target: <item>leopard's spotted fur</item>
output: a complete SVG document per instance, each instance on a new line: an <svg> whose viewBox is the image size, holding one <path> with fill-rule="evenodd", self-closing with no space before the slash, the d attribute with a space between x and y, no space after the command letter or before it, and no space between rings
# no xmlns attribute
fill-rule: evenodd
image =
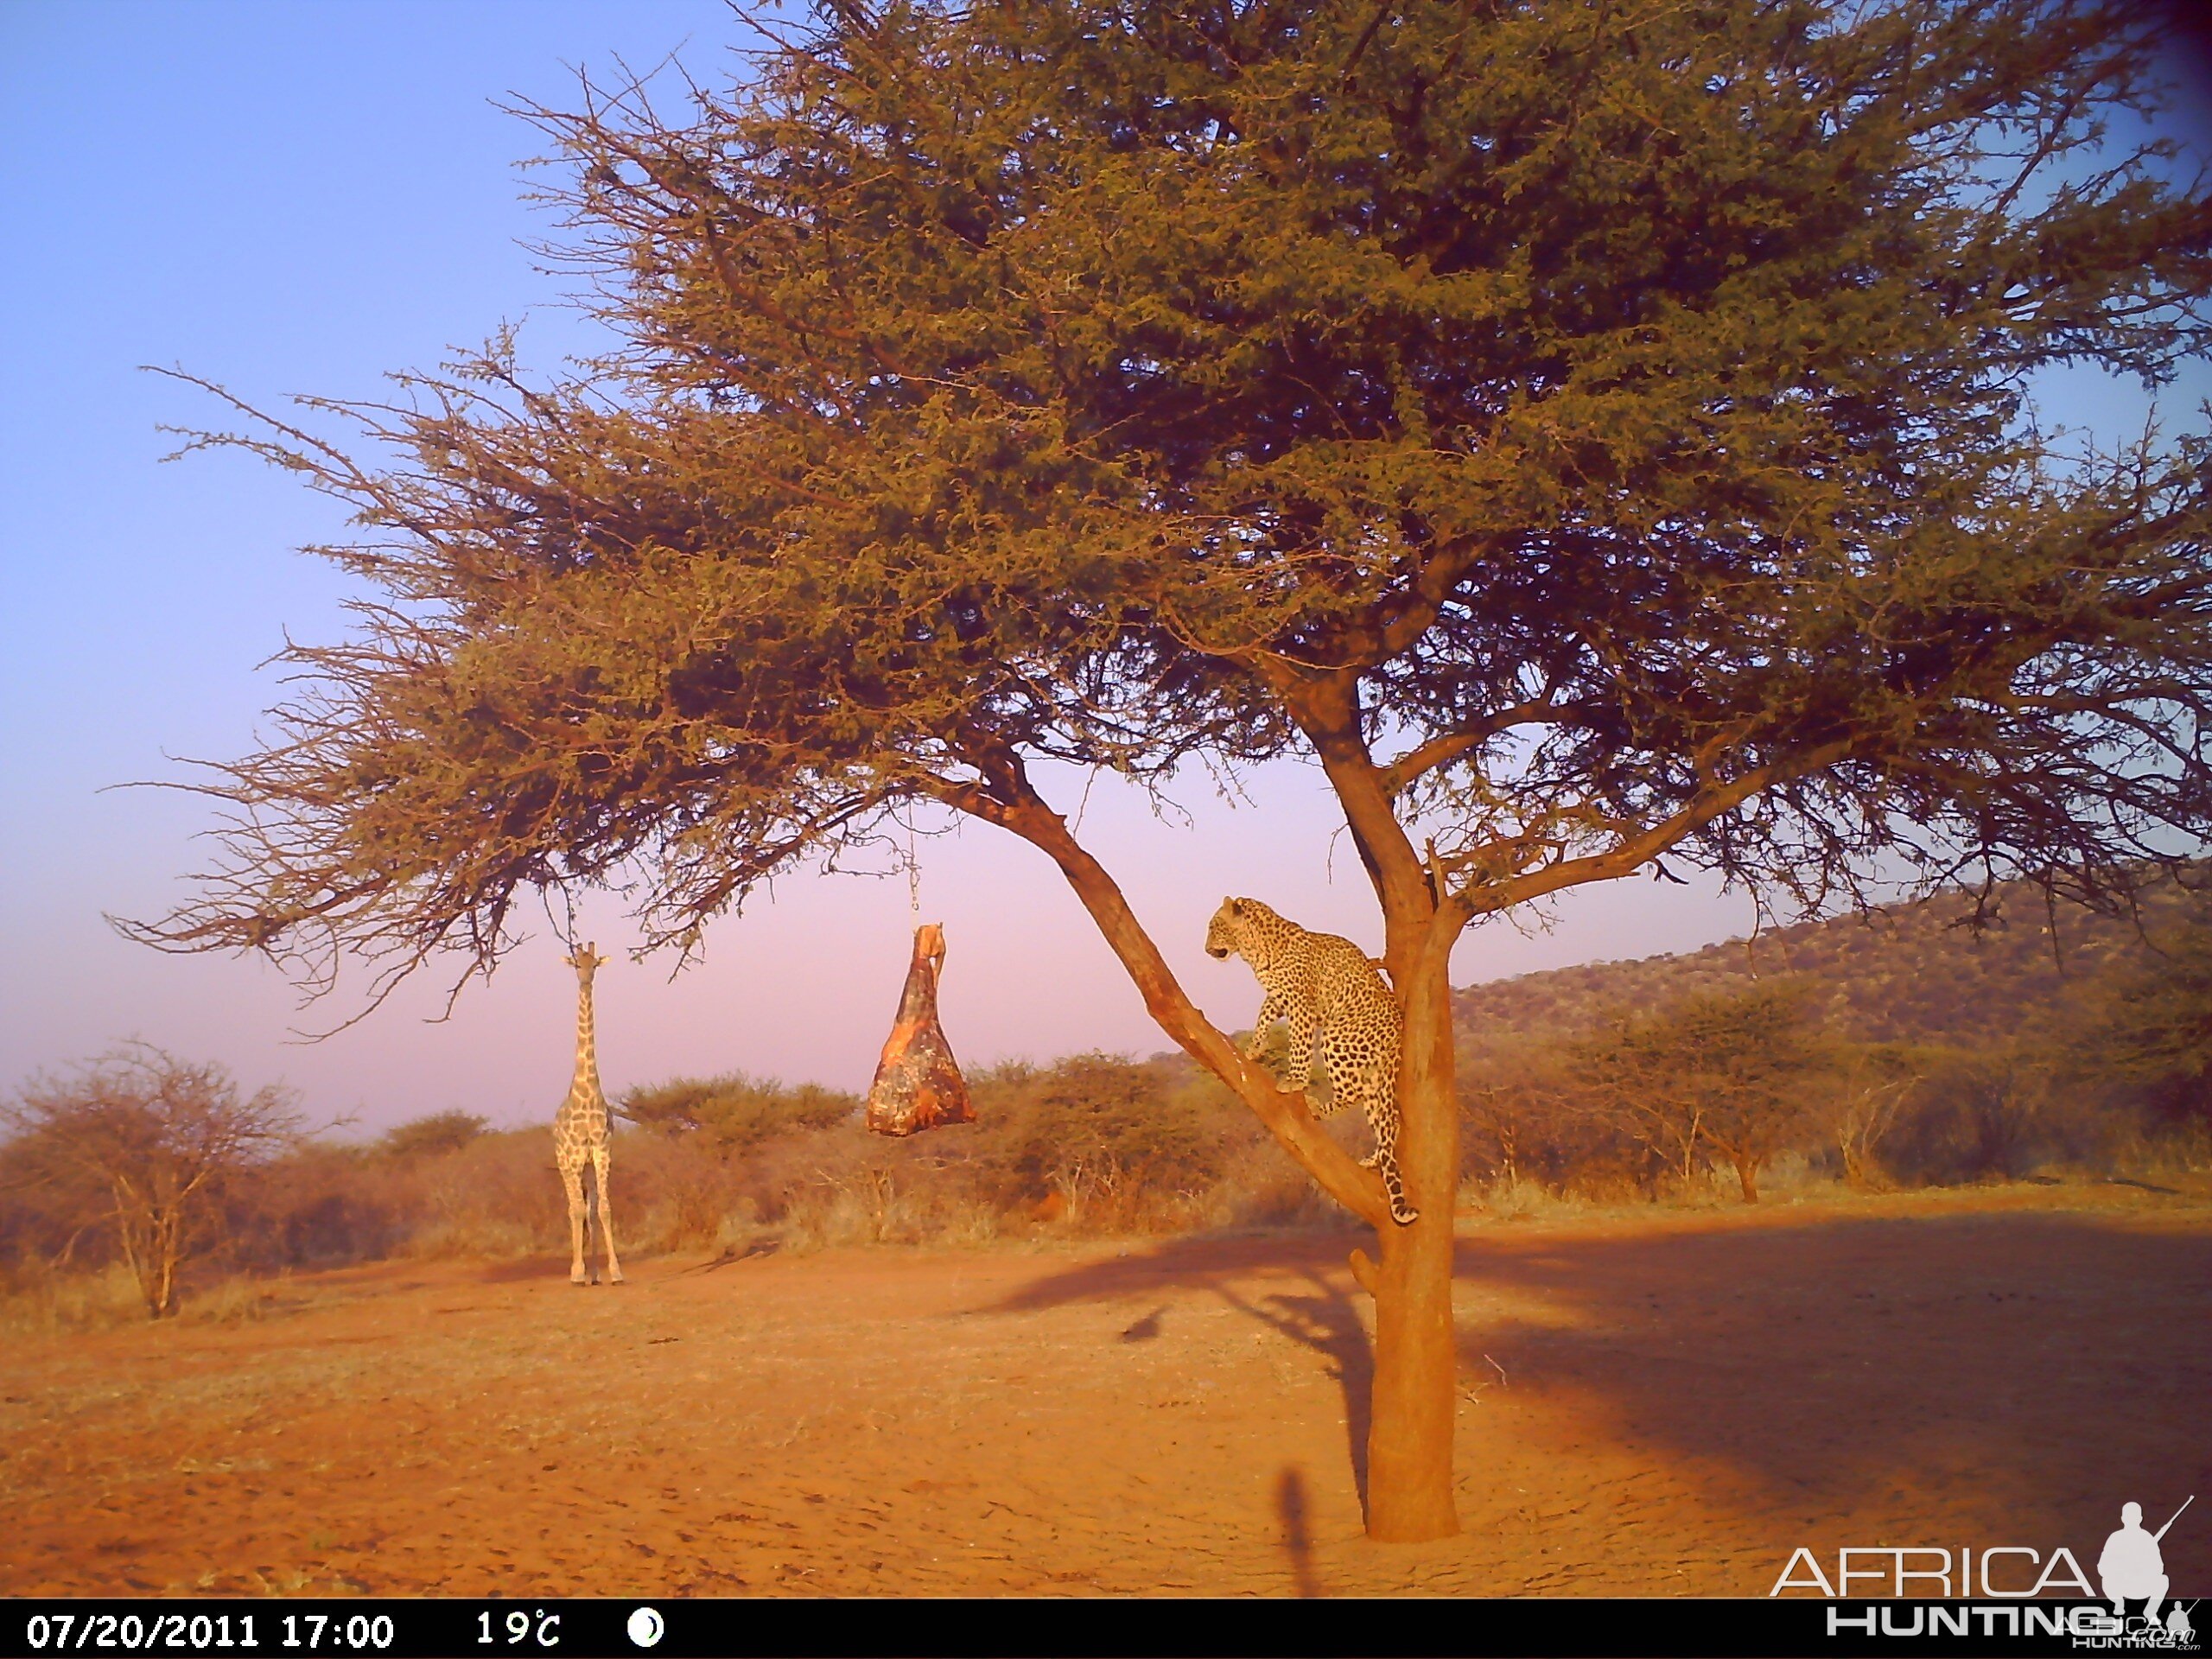
<svg viewBox="0 0 2212 1659"><path fill-rule="evenodd" d="M1237 953L1252 969L1266 992L1245 1053L1258 1057L1267 1033L1277 1019L1287 1022L1290 1037L1285 1085L1306 1084L1318 1052L1332 1096L1325 1106L1307 1092L1308 1103L1318 1115L1330 1116L1351 1101L1361 1104L1376 1138L1376 1151L1360 1162L1379 1171L1385 1185L1394 1221L1404 1225L1417 1218L1403 1192L1395 1150L1400 1119L1395 1090L1403 1019L1395 997L1371 960L1357 946L1342 938L1309 931L1255 899L1229 897L1215 912L1209 927L1205 949L1217 959Z"/></svg>

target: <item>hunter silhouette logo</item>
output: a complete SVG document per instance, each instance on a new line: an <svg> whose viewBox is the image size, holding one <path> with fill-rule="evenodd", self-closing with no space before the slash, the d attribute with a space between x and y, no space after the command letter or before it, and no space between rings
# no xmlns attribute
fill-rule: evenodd
<svg viewBox="0 0 2212 1659"><path fill-rule="evenodd" d="M2099 1558L2098 1571L2103 1593L2110 1600L2113 1615L2123 1615L2127 1600L2143 1599L2145 1625L2159 1625L2158 1613L2170 1586L2159 1546L2166 1534L2194 1500L2193 1493L2155 1535L2143 1529L2141 1505L2131 1500L2122 1506L2120 1528L2110 1535ZM2186 1616L2178 1607L2175 1611L2186 1624Z"/></svg>
<svg viewBox="0 0 2212 1659"><path fill-rule="evenodd" d="M1767 1594L1812 1591L1832 1600L1878 1598L1995 1604L1947 1611L1941 1618L1945 1630L1978 1618L1987 1634L2065 1630L2107 1646L2195 1649L2192 1605L2168 1605L2171 1586L2161 1548L2165 1535L2195 1502L2192 1493L2155 1533L2144 1528L2142 1505L2129 1500L2120 1510L2120 1526L2108 1535L2095 1563L2095 1584L2070 1548L2062 1545L2048 1553L2013 1544L1960 1548L1942 1546L1845 1548L1835 1552L1834 1576L1810 1548L1797 1548ZM1841 1619L1831 1610L1835 1626L1874 1629L1873 1612ZM2077 1604L2069 1609L2041 1599L2052 1597L2107 1601L2111 1611ZM1917 1633L1913 1631L1882 1626L1883 1635Z"/></svg>

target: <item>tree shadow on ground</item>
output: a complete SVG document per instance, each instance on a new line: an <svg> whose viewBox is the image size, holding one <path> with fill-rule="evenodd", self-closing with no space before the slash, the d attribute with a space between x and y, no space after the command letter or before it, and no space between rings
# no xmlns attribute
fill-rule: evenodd
<svg viewBox="0 0 2212 1659"><path fill-rule="evenodd" d="M1938 1216L1788 1217L1597 1226L1573 1232L1484 1231L1458 1244L1454 1282L1463 1376L1487 1383L1502 1367L1516 1404L1563 1406L1570 1421L1655 1460L1717 1465L1774 1493L1852 1513L1947 1491L2005 1533L1980 1541L2096 1548L2130 1498L2163 1516L2191 1491L2212 1491L2212 1465L2201 1432L2212 1352L2212 1235L2081 1213L2000 1211ZM1182 1239L1042 1277L999 1305L1001 1312L1185 1290L1204 1292L1329 1357L1344 1398L1361 1495L1371 1357L1345 1258L1355 1235ZM2177 1585L2212 1580L2212 1527L2183 1528L2166 1541L2168 1572Z"/></svg>
<svg viewBox="0 0 2212 1659"><path fill-rule="evenodd" d="M1373 1370L1371 1343L1348 1285L1339 1285L1320 1272L1307 1270L1304 1279L1308 1289L1298 1294L1271 1291L1249 1295L1228 1281L1211 1287L1230 1307L1323 1356L1329 1363L1328 1378L1339 1389L1343 1399L1348 1455L1363 1517L1368 1501L1368 1450Z"/></svg>
<svg viewBox="0 0 2212 1659"><path fill-rule="evenodd" d="M1089 1300L1110 1300L1166 1289L1204 1289L1242 1314L1322 1356L1329 1363L1327 1376L1342 1392L1349 1461L1363 1516L1367 1499L1367 1452L1372 1379L1372 1349L1349 1274L1328 1271L1332 1261L1340 1267L1357 1235L1316 1234L1262 1237L1212 1236L1172 1241L1147 1251L1097 1262L1036 1282L997 1304L992 1312L1022 1312ZM1122 1334L1156 1335L1166 1305L1163 1303ZM1292 1285L1278 1289L1274 1283L1286 1278Z"/></svg>

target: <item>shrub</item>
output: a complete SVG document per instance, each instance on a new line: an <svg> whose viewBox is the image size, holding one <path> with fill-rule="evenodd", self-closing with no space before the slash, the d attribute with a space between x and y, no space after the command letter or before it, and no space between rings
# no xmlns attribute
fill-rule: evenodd
<svg viewBox="0 0 2212 1659"><path fill-rule="evenodd" d="M1193 1200L1218 1179L1224 1169L1222 1136L1203 1123L1195 1089L1167 1089L1158 1070L1119 1058L1091 1053L1066 1059L1035 1077L1006 1127L1002 1177L1013 1185L1009 1195L1034 1201L1058 1192L1070 1215L1121 1224L1135 1222L1167 1199Z"/></svg>
<svg viewBox="0 0 2212 1659"><path fill-rule="evenodd" d="M297 1144L300 1123L289 1091L273 1085L244 1096L228 1071L219 1065L189 1063L140 1043L112 1051L64 1079L34 1078L0 1114L16 1130L9 1160L12 1181L42 1192L54 1220L82 1231L104 1228L133 1275L150 1318L175 1315L185 1264L227 1240L221 1221L227 1202L251 1172Z"/></svg>
<svg viewBox="0 0 2212 1659"><path fill-rule="evenodd" d="M435 1156L456 1151L482 1135L488 1127L486 1118L454 1109L410 1120L388 1131L377 1144L377 1149L387 1157L403 1160Z"/></svg>
<svg viewBox="0 0 2212 1659"><path fill-rule="evenodd" d="M744 1151L773 1136L794 1131L830 1127L852 1116L861 1104L857 1096L811 1084L787 1087L776 1079L756 1079L735 1071L707 1079L680 1078L628 1091L617 1104L619 1114L639 1126L671 1135L696 1135L708 1146Z"/></svg>

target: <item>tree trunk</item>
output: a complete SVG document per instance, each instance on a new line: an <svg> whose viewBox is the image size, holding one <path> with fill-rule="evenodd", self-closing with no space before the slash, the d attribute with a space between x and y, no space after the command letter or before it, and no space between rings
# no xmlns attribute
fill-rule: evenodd
<svg viewBox="0 0 2212 1659"><path fill-rule="evenodd" d="M1386 1219L1379 1227L1380 1262L1355 1253L1354 1271L1376 1300L1375 1344L1368 1454L1367 1531L1377 1541L1418 1542L1458 1534L1453 1483L1458 1364L1452 1296L1459 1130L1447 980L1448 941L1436 963L1425 952L1408 974L1404 1048L1399 1084L1401 1173L1418 1219L1404 1227Z"/></svg>
<svg viewBox="0 0 2212 1659"><path fill-rule="evenodd" d="M1732 1160L1734 1169L1738 1178L1743 1202L1753 1205L1758 1201L1757 1181L1758 1161L1747 1154L1738 1154Z"/></svg>
<svg viewBox="0 0 2212 1659"><path fill-rule="evenodd" d="M181 1218L173 1213L164 1213L157 1218L151 1243L155 1275L155 1294L153 1316L156 1319L175 1317L177 1302L177 1280L181 1257Z"/></svg>
<svg viewBox="0 0 2212 1659"><path fill-rule="evenodd" d="M1421 1541L1458 1534L1452 1482L1457 1370L1452 1313L1452 1225L1458 1170L1458 1130L1448 980L1449 957L1458 930L1421 913L1393 944L1392 964L1406 1018L1399 1081L1401 1176L1419 1218L1406 1227L1391 1221L1379 1177L1357 1166L1311 1116L1300 1090L1281 1090L1261 1065L1247 1060L1190 1001L1110 875L1068 833L1065 820L1031 794L1010 809L965 798L954 803L1014 831L1053 858L1121 960L1161 1027L1238 1094L1287 1153L1332 1196L1377 1229L1382 1260L1353 1251L1352 1272L1376 1303L1368 1455L1368 1533L1379 1541ZM1026 781L1010 773L1005 783L1010 795L1026 791Z"/></svg>

